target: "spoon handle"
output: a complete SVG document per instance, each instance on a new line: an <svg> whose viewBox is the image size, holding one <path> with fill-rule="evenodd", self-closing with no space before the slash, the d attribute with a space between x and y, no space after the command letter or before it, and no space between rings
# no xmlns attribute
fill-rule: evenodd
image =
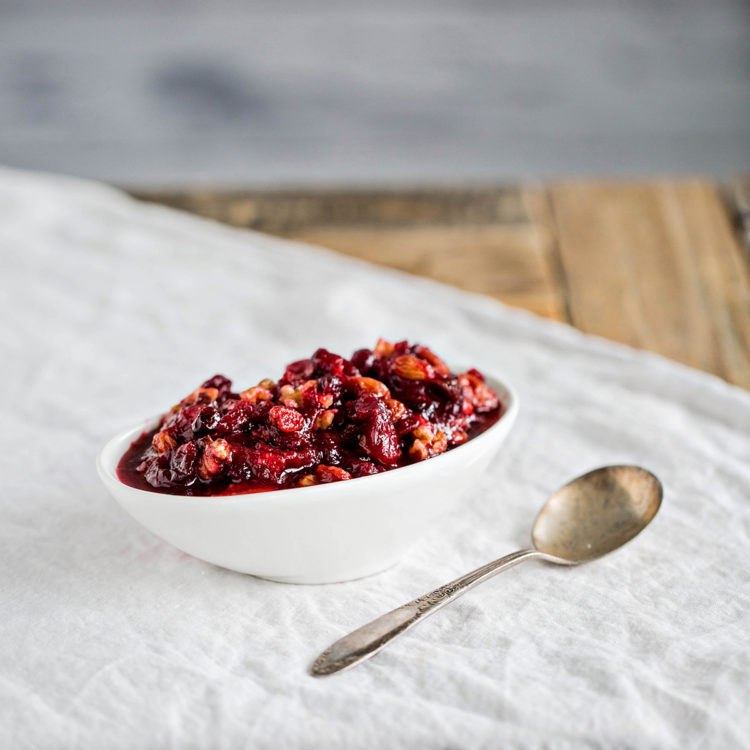
<svg viewBox="0 0 750 750"><path fill-rule="evenodd" d="M533 549L524 549L502 557L387 613L343 637L320 654L311 667L311 674L317 677L330 675L351 667L373 656L399 635L439 609L462 595L470 589L504 570L530 558L545 558L545 555Z"/></svg>

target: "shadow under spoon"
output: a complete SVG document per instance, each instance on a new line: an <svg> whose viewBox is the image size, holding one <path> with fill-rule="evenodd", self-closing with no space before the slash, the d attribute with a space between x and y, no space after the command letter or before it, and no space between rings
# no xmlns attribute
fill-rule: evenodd
<svg viewBox="0 0 750 750"><path fill-rule="evenodd" d="M659 509L663 493L661 484L656 476L641 467L622 465L599 468L582 475L560 489L550 497L535 520L532 531L532 547L506 555L387 613L338 640L323 652L312 665L310 673L317 677L330 675L352 667L372 657L398 636L470 589L524 560L538 559L557 564L571 566L590 561L613 551L632 539L649 524Z"/></svg>

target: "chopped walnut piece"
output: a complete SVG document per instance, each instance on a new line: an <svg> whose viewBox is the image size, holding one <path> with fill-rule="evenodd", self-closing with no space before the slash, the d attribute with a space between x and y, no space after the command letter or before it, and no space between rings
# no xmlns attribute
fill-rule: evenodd
<svg viewBox="0 0 750 750"><path fill-rule="evenodd" d="M286 384L281 386L280 390L279 401L286 406L292 408L296 408L299 404L298 398L295 398L297 391L294 385Z"/></svg>
<svg viewBox="0 0 750 750"><path fill-rule="evenodd" d="M297 385L286 384L281 387L279 400L285 406L292 408L298 408L312 402L317 401L317 380L311 379Z"/></svg>
<svg viewBox="0 0 750 750"><path fill-rule="evenodd" d="M338 410L336 409L331 409L323 412L319 415L316 422L316 426L318 430L325 430L329 428L333 422L335 416Z"/></svg>
<svg viewBox="0 0 750 750"><path fill-rule="evenodd" d="M318 394L318 403L326 409L330 407L334 403L334 398L333 394L327 393L322 394Z"/></svg>
<svg viewBox="0 0 750 750"><path fill-rule="evenodd" d="M445 363L445 362L436 355L427 347L421 346L414 347L418 355L432 365L436 372L447 377L451 374L450 368Z"/></svg>
<svg viewBox="0 0 750 750"><path fill-rule="evenodd" d="M406 414L407 408L403 403L395 399L389 398L385 402L391 414L391 421L395 423L399 420Z"/></svg>
<svg viewBox="0 0 750 750"><path fill-rule="evenodd" d="M208 480L220 473L226 465L230 455L230 449L226 440L220 438L215 440L208 440L205 445L203 451L200 461L198 472L200 477L205 480Z"/></svg>
<svg viewBox="0 0 750 750"><path fill-rule="evenodd" d="M253 404L261 402L270 401L273 397L273 393L268 389L259 385L259 386L252 387L240 393L241 400L246 401Z"/></svg>
<svg viewBox="0 0 750 750"><path fill-rule="evenodd" d="M375 347L373 350L374 355L378 358L386 357L391 355L394 350L394 345L391 343L381 338L377 342Z"/></svg>
<svg viewBox="0 0 750 750"><path fill-rule="evenodd" d="M417 439L427 442L431 441L433 438L435 433L432 424L423 418L420 418L420 423L412 432L413 436Z"/></svg>
<svg viewBox="0 0 750 750"><path fill-rule="evenodd" d="M423 359L410 355L403 355L396 358L393 364L393 372L401 377L410 380L426 380L434 377L434 371L431 365Z"/></svg>
<svg viewBox="0 0 750 750"><path fill-rule="evenodd" d="M448 447L448 442L447 437L443 431L437 431L431 442L430 447L433 455L437 455L446 451Z"/></svg>
<svg viewBox="0 0 750 750"><path fill-rule="evenodd" d="M429 452L424 441L416 439L408 451L409 457L416 461L420 461L429 458Z"/></svg>
<svg viewBox="0 0 750 750"><path fill-rule="evenodd" d="M437 430L431 438L417 438L409 449L408 453L411 458L416 461L423 460L430 457L438 455L446 451L448 446L448 442L447 437L444 432ZM418 428L413 432L417 432Z"/></svg>
<svg viewBox="0 0 750 750"><path fill-rule="evenodd" d="M169 431L165 430L157 433L153 436L152 443L153 448L157 453L162 454L171 450L177 446L177 440L171 435Z"/></svg>
<svg viewBox="0 0 750 750"><path fill-rule="evenodd" d="M352 377L349 381L361 390L371 393L376 396L386 399L390 399L390 392L387 386L382 381L369 377Z"/></svg>

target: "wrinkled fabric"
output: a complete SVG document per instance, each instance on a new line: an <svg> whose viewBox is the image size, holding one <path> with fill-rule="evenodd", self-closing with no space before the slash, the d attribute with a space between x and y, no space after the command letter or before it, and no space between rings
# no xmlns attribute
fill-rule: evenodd
<svg viewBox="0 0 750 750"><path fill-rule="evenodd" d="M74 180L0 170L0 220L3 414L0 508L0 746L19 748L419 748L747 747L750 717L750 394L660 357L619 346L468 293L301 245L223 226L133 200L109 188ZM518 423L487 472L445 521L421 538L398 566L372 578L326 586L283 585L220 569L180 552L145 530L116 506L95 474L95 457L106 440L121 428L162 411L217 371L247 387L321 345L347 355L379 338L420 340L452 362L477 366L515 384L522 400ZM548 494L572 477L601 464L641 463L659 475L665 487L664 505L651 526L631 544L601 560L572 570L529 562L486 583L406 634L369 663L335 677L316 681L305 672L315 656L335 639L379 614L502 554L527 545L532 521Z"/></svg>

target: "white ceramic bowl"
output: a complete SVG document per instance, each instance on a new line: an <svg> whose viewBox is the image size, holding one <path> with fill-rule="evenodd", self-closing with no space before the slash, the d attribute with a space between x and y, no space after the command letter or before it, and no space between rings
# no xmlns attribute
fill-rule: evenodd
<svg viewBox="0 0 750 750"><path fill-rule="evenodd" d="M328 583L354 579L382 571L396 563L416 540L472 487L509 433L518 412L518 397L512 388L492 378L486 378L507 408L501 419L482 434L462 445L431 459L383 473L330 484L229 496L197 497L144 491L121 483L116 474L117 464L130 445L146 429L153 429L158 419L128 429L109 440L97 459L98 474L116 501L137 521L163 539L191 555L223 567L277 581L299 583Z"/></svg>

